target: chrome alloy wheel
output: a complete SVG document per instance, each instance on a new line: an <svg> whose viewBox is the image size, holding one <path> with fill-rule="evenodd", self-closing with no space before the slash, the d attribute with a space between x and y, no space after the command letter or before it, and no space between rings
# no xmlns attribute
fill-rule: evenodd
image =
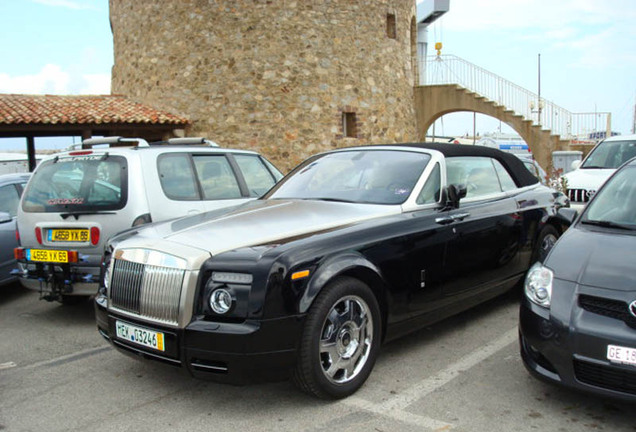
<svg viewBox="0 0 636 432"><path fill-rule="evenodd" d="M357 296L347 296L340 299L333 305L323 323L319 347L320 361L323 373L330 382L338 384L349 382L359 374L368 360L373 341L373 321L369 307L363 299Z"/></svg>

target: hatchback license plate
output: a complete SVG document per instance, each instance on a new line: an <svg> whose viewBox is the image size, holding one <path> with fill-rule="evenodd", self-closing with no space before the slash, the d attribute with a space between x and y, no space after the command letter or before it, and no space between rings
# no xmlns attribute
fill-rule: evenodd
<svg viewBox="0 0 636 432"><path fill-rule="evenodd" d="M28 261L43 262L64 263L68 263L68 255L67 251L61 250L50 250L30 249L26 249L26 258Z"/></svg>
<svg viewBox="0 0 636 432"><path fill-rule="evenodd" d="M165 351L164 340L164 334L162 333L131 325L127 323L117 320L116 323L116 333L117 337L126 340L135 344L155 349L161 351Z"/></svg>
<svg viewBox="0 0 636 432"><path fill-rule="evenodd" d="M624 364L636 365L636 349L634 348L625 347L612 345L608 345L607 350L607 359L613 362L626 363Z"/></svg>
<svg viewBox="0 0 636 432"><path fill-rule="evenodd" d="M90 239L90 233L88 229L50 229L49 232L48 240L52 242L88 242Z"/></svg>

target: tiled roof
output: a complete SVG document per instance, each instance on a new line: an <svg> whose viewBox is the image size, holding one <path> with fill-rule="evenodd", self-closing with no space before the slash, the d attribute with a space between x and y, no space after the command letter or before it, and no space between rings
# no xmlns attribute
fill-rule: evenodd
<svg viewBox="0 0 636 432"><path fill-rule="evenodd" d="M37 95L15 94L0 94L0 124L12 125L23 124L102 124L110 123L117 124L164 124L185 125L189 123L187 118L175 115L165 111L161 111L135 102L122 95Z"/></svg>

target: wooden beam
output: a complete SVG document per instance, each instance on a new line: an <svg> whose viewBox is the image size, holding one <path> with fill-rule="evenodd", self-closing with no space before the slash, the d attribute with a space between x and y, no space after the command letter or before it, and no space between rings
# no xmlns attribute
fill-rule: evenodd
<svg viewBox="0 0 636 432"><path fill-rule="evenodd" d="M27 150L28 162L29 172L33 172L36 166L35 150L34 137L32 136L28 136L26 137L27 143Z"/></svg>
<svg viewBox="0 0 636 432"><path fill-rule="evenodd" d="M90 139L92 136L92 130L88 129L84 129L83 131L82 129L82 140Z"/></svg>

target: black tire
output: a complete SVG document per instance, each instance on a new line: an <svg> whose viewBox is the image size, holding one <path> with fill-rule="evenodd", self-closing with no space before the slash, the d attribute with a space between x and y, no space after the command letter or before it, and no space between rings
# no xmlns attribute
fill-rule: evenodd
<svg viewBox="0 0 636 432"><path fill-rule="evenodd" d="M377 300L369 287L359 280L349 277L339 277L327 284L313 303L308 313L301 338L297 363L292 376L294 383L304 392L323 399L337 399L349 396L359 389L370 375L379 351L381 339L381 315Z"/></svg>
<svg viewBox="0 0 636 432"><path fill-rule="evenodd" d="M532 258L532 264L539 262L543 263L548 254L556 242L560 235L556 228L551 225L545 225L540 232L536 242L535 247Z"/></svg>

